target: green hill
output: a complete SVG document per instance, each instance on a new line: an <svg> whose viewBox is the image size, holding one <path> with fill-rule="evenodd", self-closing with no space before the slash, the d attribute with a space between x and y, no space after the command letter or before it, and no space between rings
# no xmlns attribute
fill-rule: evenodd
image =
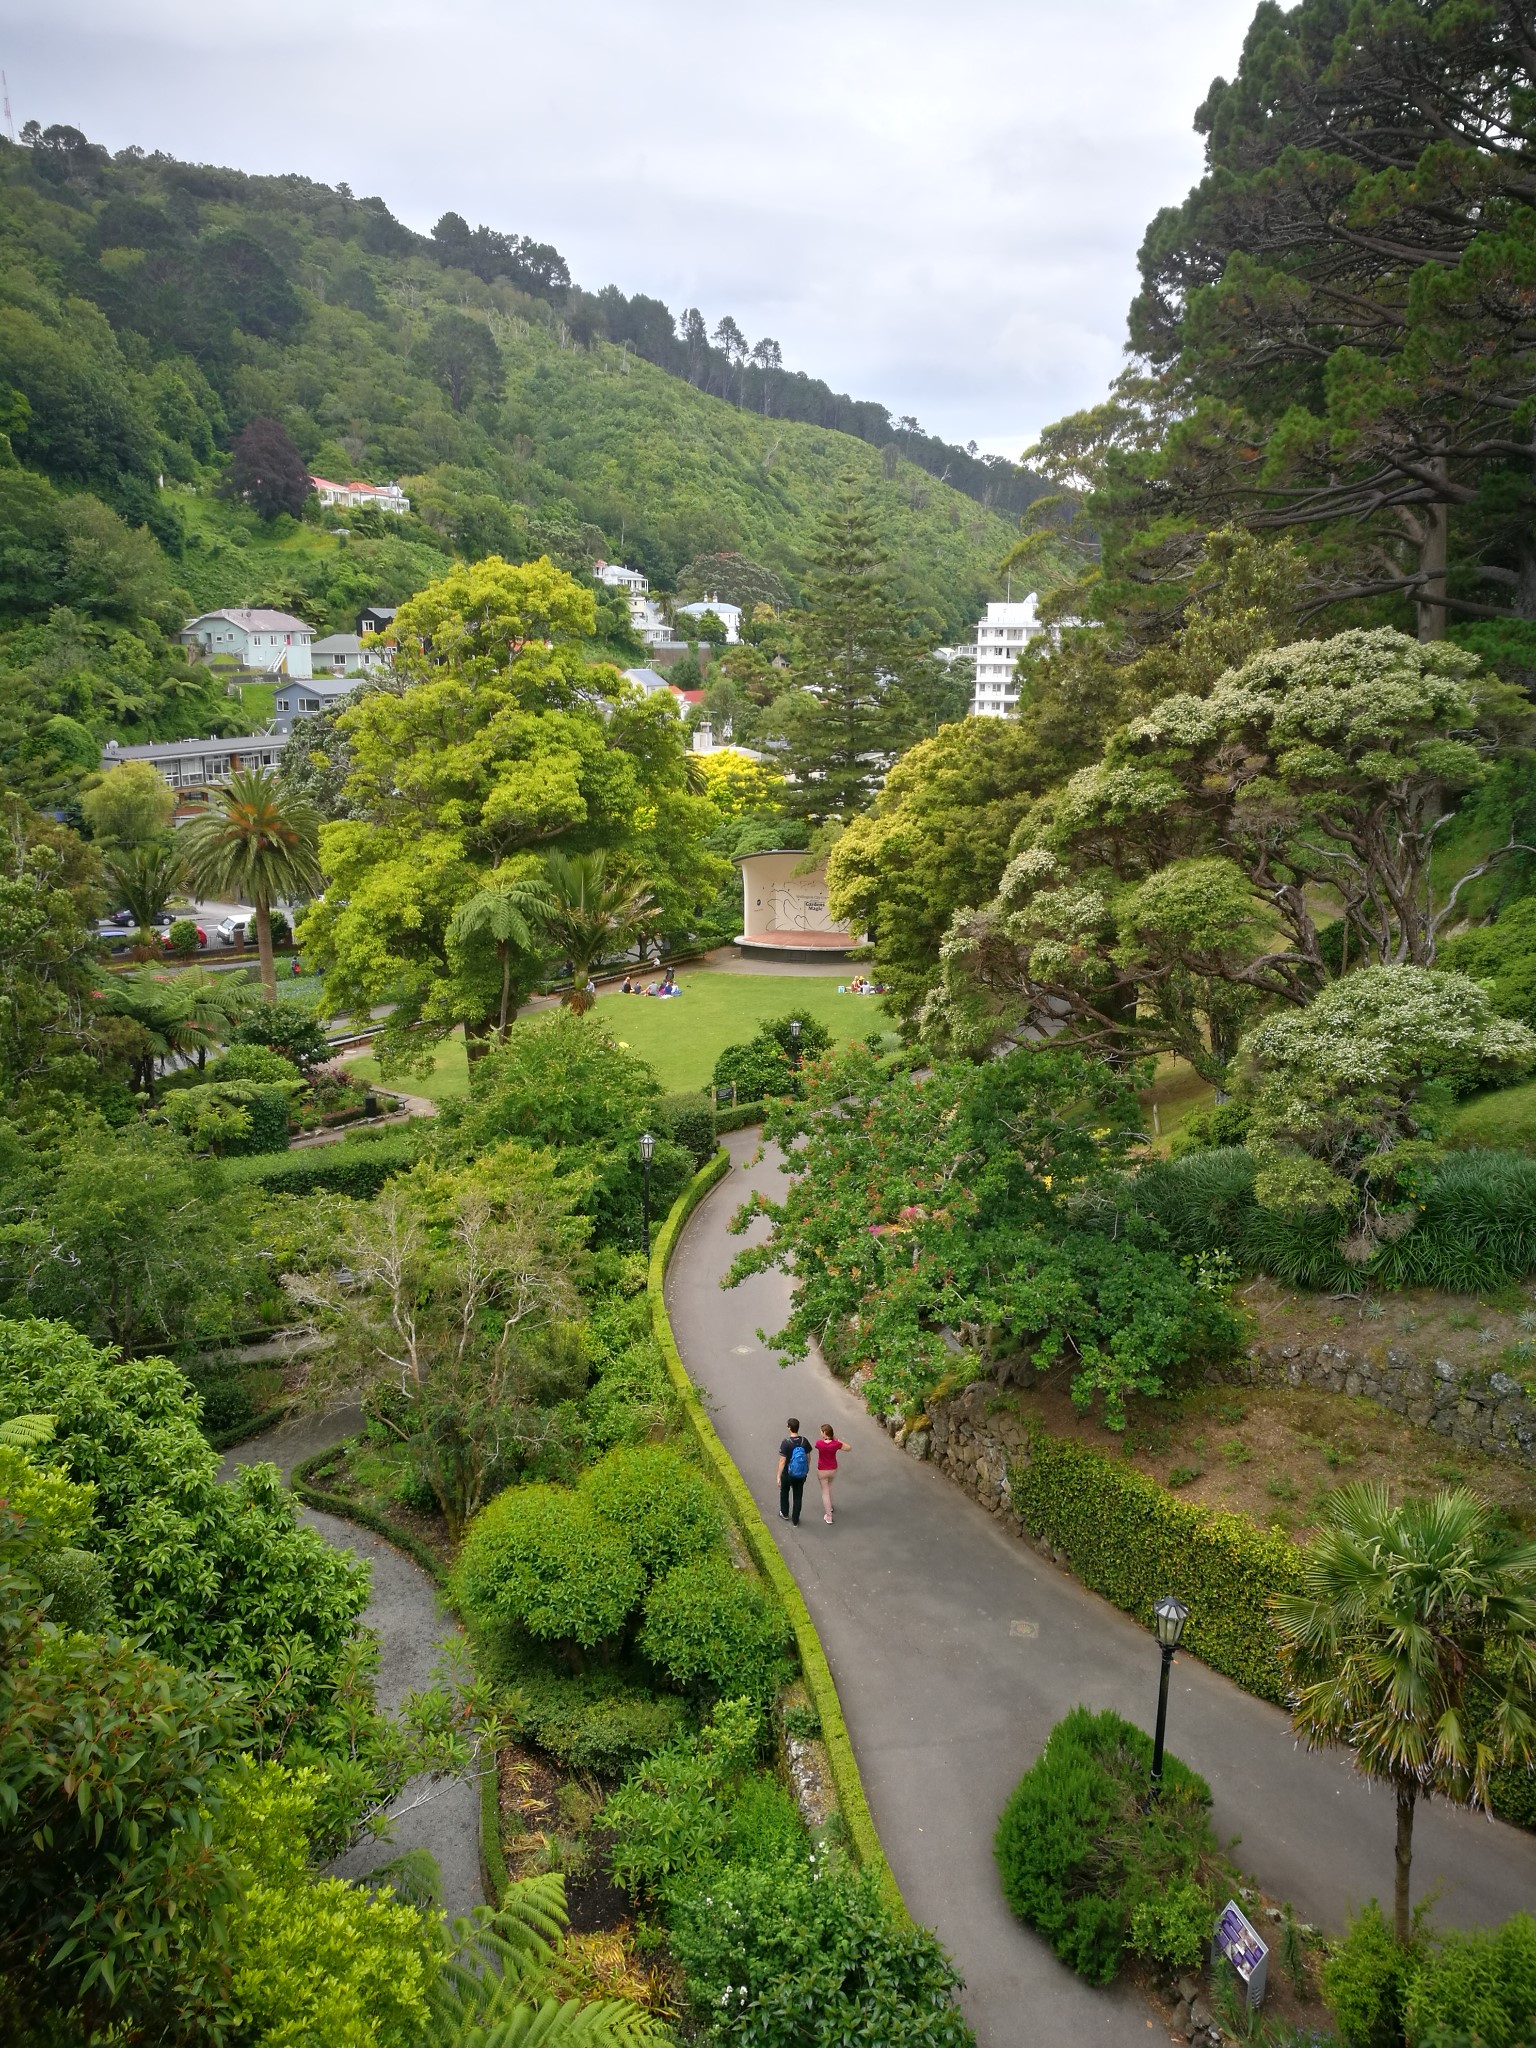
<svg viewBox="0 0 1536 2048"><path fill-rule="evenodd" d="M469 552L624 552L665 588L693 554L744 551L796 583L817 521L844 476L869 490L910 599L931 611L942 632L959 631L988 593L1013 525L899 456L846 433L746 412L600 338L578 344L558 306L515 283L444 265L377 202L294 178L260 178L126 151L114 160L70 130L52 130L31 149L0 143L0 382L23 397L10 437L20 460L65 487L94 489L134 524L146 521L178 561L187 522L157 480L205 495L216 486L231 438L253 416L276 416L317 472L407 479L425 520L401 537ZM203 556L177 575L199 602L240 600L250 562ZM394 596L420 566L399 555L373 562L380 597Z"/></svg>

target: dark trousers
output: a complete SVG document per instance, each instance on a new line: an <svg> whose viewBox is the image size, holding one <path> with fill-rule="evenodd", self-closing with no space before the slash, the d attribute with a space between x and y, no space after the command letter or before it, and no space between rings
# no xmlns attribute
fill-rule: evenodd
<svg viewBox="0 0 1536 2048"><path fill-rule="evenodd" d="M792 1478L786 1469L780 1480L780 1516L788 1515L794 1525L800 1521L805 1477Z"/></svg>

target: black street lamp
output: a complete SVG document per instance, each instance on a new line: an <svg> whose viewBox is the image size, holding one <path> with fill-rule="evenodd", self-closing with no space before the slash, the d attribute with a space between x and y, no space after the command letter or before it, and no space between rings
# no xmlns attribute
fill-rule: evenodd
<svg viewBox="0 0 1536 2048"><path fill-rule="evenodd" d="M655 1142L653 1135L648 1130L639 1137L639 1151L643 1172L642 1204L643 1208L643 1243L644 1253L648 1261L650 1254L650 1215L649 1196L650 1174Z"/></svg>
<svg viewBox="0 0 1536 2048"><path fill-rule="evenodd" d="M1161 1649L1161 1665L1158 1708L1151 1770L1149 1803L1160 1797L1170 1668L1184 1631L1190 1610L1174 1596L1166 1596L1154 1605L1154 1631Z"/></svg>
<svg viewBox="0 0 1536 2048"><path fill-rule="evenodd" d="M792 1042L792 1056L793 1066L797 1070L800 1063L800 1051L801 1021L798 1017L790 1021L790 1031Z"/></svg>

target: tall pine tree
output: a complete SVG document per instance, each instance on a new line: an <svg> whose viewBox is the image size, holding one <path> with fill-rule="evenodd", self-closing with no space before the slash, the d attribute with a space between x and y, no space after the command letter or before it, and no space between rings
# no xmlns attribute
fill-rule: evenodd
<svg viewBox="0 0 1536 2048"><path fill-rule="evenodd" d="M916 621L894 587L892 568L867 505L850 484L822 525L814 569L807 580L809 603L794 689L778 700L772 721L784 748L778 762L792 779L787 802L798 815L819 823L844 820L867 807L897 752L934 727L933 662L916 636Z"/></svg>

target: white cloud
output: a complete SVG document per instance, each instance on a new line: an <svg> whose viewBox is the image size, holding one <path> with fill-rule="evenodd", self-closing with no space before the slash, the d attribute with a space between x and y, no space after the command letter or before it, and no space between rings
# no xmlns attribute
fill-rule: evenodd
<svg viewBox="0 0 1536 2048"><path fill-rule="evenodd" d="M425 228L445 209L557 243L585 285L615 282L779 338L788 362L956 439L1015 454L1041 425L1100 396L1119 360L1141 233L1157 207L1178 201L1201 168L1191 118L1213 75L1233 69L1253 0L1014 0L890 0L878 9L841 0L784 0L775 10L724 10L699 0L590 0L581 10L482 0L221 0L136 0L14 0L5 52L16 119L69 120L116 149L129 142L256 171L292 170L383 196L399 216Z"/></svg>

